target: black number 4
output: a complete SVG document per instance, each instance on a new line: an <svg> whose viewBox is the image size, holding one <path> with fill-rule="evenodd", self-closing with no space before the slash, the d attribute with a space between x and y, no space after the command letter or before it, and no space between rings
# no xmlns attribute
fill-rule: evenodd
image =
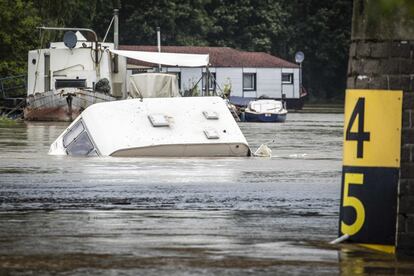
<svg viewBox="0 0 414 276"><path fill-rule="evenodd" d="M346 131L346 135L345 139L348 141L357 141L357 158L363 158L363 145L364 141L370 141L370 132L364 132L364 125L365 103L365 98L359 98L351 115L349 123ZM351 132L352 127L355 122L357 115L358 117L358 131L356 132Z"/></svg>

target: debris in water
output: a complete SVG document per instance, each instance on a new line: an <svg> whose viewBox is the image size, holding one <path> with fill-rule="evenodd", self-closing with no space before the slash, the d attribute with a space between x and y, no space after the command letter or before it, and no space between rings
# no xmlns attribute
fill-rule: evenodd
<svg viewBox="0 0 414 276"><path fill-rule="evenodd" d="M272 150L265 144L263 144L255 151L254 156L261 157L271 157L272 155Z"/></svg>

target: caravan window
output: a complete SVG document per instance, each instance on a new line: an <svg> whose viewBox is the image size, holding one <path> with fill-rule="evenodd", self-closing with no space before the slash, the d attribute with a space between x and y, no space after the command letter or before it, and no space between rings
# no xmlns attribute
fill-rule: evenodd
<svg viewBox="0 0 414 276"><path fill-rule="evenodd" d="M63 145L65 148L69 147L67 146L78 137L80 133L82 133L84 130L85 129L83 125L82 120L80 120L71 128L70 128L68 132L64 135L63 140Z"/></svg>
<svg viewBox="0 0 414 276"><path fill-rule="evenodd" d="M94 146L91 141L87 133L88 132L83 132L68 146L67 150L67 154L69 155L78 156L82 156L87 155L92 152L93 152L94 148Z"/></svg>
<svg viewBox="0 0 414 276"><path fill-rule="evenodd" d="M78 155L85 156L85 155L92 156L97 156L98 153L94 146L82 121L83 120L79 120L74 126L69 129L67 133L63 137L63 145L66 149L66 153L69 155L78 156Z"/></svg>

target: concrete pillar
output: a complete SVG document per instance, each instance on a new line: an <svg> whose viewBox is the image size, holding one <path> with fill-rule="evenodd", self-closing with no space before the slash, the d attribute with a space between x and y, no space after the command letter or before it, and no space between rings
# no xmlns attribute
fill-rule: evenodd
<svg viewBox="0 0 414 276"><path fill-rule="evenodd" d="M399 183L396 234L396 245L397 253L414 255L414 18L414 14L410 13L414 10L414 4L408 3L412 1L403 1L387 7L382 6L378 0L354 0L353 24L348 71L347 85L348 89L372 89L403 90L403 111L400 176Z"/></svg>

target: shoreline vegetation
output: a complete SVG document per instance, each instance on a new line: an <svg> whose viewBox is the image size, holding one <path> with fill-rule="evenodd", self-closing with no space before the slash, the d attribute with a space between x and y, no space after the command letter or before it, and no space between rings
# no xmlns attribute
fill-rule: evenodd
<svg viewBox="0 0 414 276"><path fill-rule="evenodd" d="M265 52L289 61L294 62L295 53L301 51L306 55L302 65L303 85L311 96L318 100L331 100L341 96L345 89L351 29L352 9L352 0L310 0L306 1L292 0L263 1L251 0L240 1L220 0L182 1L177 0L161 1L142 1L124 0L119 2L108 0L45 1L35 0L0 1L0 44L3 48L0 52L0 78L24 74L27 70L27 50L45 47L49 42L62 41L63 32L44 32L40 35L37 26L74 27L90 28L96 31L99 42L103 39L113 15L113 8L119 8L119 44L124 45L156 45L156 28L161 27L161 52L163 46L210 46L225 47L254 52ZM112 29L107 41L112 41Z"/></svg>
<svg viewBox="0 0 414 276"><path fill-rule="evenodd" d="M305 103L305 104L301 110L289 110L289 112L294 113L334 113L338 114L344 112L344 103Z"/></svg>
<svg viewBox="0 0 414 276"><path fill-rule="evenodd" d="M4 115L0 115L0 127L7 127L17 125L20 120L21 122L21 119L13 119L8 117Z"/></svg>

